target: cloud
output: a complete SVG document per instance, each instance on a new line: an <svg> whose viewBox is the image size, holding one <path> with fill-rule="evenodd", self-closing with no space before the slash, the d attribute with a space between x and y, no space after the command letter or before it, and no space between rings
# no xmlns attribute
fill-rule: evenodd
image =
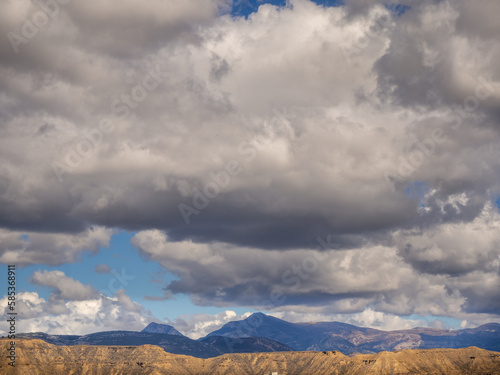
<svg viewBox="0 0 500 375"><path fill-rule="evenodd" d="M172 292L168 291L165 291L163 295L159 296L150 296L148 295L144 296L145 301L146 300L153 301L163 301L168 300L173 298L173 296Z"/></svg>
<svg viewBox="0 0 500 375"><path fill-rule="evenodd" d="M500 10L498 2L492 0L488 0L482 3L480 7L474 6L469 2L463 0L458 2L459 4L459 14L457 20L457 30L465 35L476 35L485 39L492 39L500 37L500 27L497 22L494 21L493 15Z"/></svg>
<svg viewBox="0 0 500 375"><path fill-rule="evenodd" d="M306 249L283 252L246 248L236 248L225 243L203 244L169 241L168 237L158 231L144 231L134 236L132 242L142 253L161 264L165 269L179 276L165 287L169 293L188 293L194 302L201 305L231 306L236 305L251 306L256 309L279 310L287 306L293 306L300 311L308 306L325 306L325 310L348 313L361 311L370 304L392 303L397 305L402 293L400 288L407 288L406 292L421 286L418 275L397 254L395 249L373 246L348 251L328 250L319 251ZM416 308L408 306L400 313L410 313L409 309ZM387 310L400 308L392 306L383 306Z"/></svg>
<svg viewBox="0 0 500 375"><path fill-rule="evenodd" d="M161 231L145 231L134 235L132 242L142 253L176 275L177 279L166 285L165 290L169 295L181 293L190 295L193 302L200 305L232 306L236 305L271 311L329 314L357 314L369 309L391 315L420 315L451 316L462 320L467 313L495 314L499 311L496 303L499 279L497 273L500 262L500 254L497 249L497 226L500 221L498 211L491 206L470 223L443 224L429 229L394 232L392 243L385 246L371 244L347 250L325 249L318 246L319 250L303 249L280 251L236 247L223 243L199 244L188 241L173 241Z"/></svg>
<svg viewBox="0 0 500 375"><path fill-rule="evenodd" d="M107 274L111 273L111 269L108 265L104 264L99 264L95 266L95 271L99 274Z"/></svg>
<svg viewBox="0 0 500 375"><path fill-rule="evenodd" d="M329 322L334 321L339 321L359 326L391 331L392 330L410 329L416 327L425 327L440 324L439 321L428 322L420 319L404 319L396 315L378 312L371 309L367 309L362 312L355 314L334 314L328 315L309 313L298 313L291 311L287 311L283 313L272 314L278 318L293 322L320 322L325 321Z"/></svg>
<svg viewBox="0 0 500 375"><path fill-rule="evenodd" d="M73 263L80 259L83 253L89 251L93 253L98 252L100 248L109 246L109 243L113 230L102 227L92 227L84 231L74 235L63 233L43 233L16 231L0 229L0 262L5 263L22 265L39 264L60 265L66 263Z"/></svg>
<svg viewBox="0 0 500 375"><path fill-rule="evenodd" d="M2 155L0 170L0 261L22 265L74 263L84 251L108 245L113 228L137 231L133 245L179 278L166 286L165 298L185 292L199 305L266 307L272 293L287 296L281 308L327 314L357 314L369 309L375 313L450 315L465 320L497 313L498 267L498 214L490 202L498 200L500 92L498 25L493 21L497 2L487 1L481 8L464 1L414 1L402 15L393 13L379 1L347 1L344 7L324 7L307 0L294 0L284 8L265 4L247 18L216 14L221 2L126 1L120 10L94 0L83 3L71 2L15 52L8 38L2 39L0 66L0 148ZM21 32L25 20L32 20L37 11L31 1L8 2L0 18L0 33ZM335 250L315 250L319 236L339 245ZM317 269L301 277L291 266L315 268L318 261ZM61 315L69 307L59 299L53 311ZM426 186L421 194L412 194L413 187ZM189 221L179 207L189 207Z"/></svg>
<svg viewBox="0 0 500 375"><path fill-rule="evenodd" d="M231 310L227 310L225 311L214 315L208 314L193 314L189 315L187 314L179 316L173 321L167 319L167 324L173 325L178 330L185 335L193 339L197 339L206 335L220 328L225 324L231 321L241 320L246 318L252 314L250 312L240 315Z"/></svg>
<svg viewBox="0 0 500 375"><path fill-rule="evenodd" d="M467 223L460 222L439 224L424 231L409 231L396 234L396 241L400 249L400 253L408 264L420 272L427 273L444 274L454 276L476 271L496 273L500 264L500 255L499 251L500 245L500 216L497 208L491 205L471 222Z"/></svg>
<svg viewBox="0 0 500 375"><path fill-rule="evenodd" d="M68 300L75 300L79 301L89 299L97 294L90 285L84 285L78 281L66 276L63 271L50 271L44 270L43 272L39 270L32 275L30 282L36 285L48 287L54 290L57 297Z"/></svg>
<svg viewBox="0 0 500 375"><path fill-rule="evenodd" d="M337 233L344 247L354 246L341 235L382 236L389 230L411 227L420 207L404 193L404 186L414 181L426 181L443 199L455 193L474 195L466 221L472 221L489 198L487 192L495 188L499 160L492 150L498 139L498 131L491 126L499 95L493 61L499 48L493 39L478 43L477 38L456 35L457 9L450 3L423 4L398 17L376 2L355 17L347 17L348 7L325 8L305 0L297 0L287 9L264 4L248 19L222 16L200 24L207 8L164 3L176 10L171 15L129 0L124 9L137 9L137 24L158 13L137 38L160 37L159 24L194 20L197 42L184 43L175 32L163 47L142 46L140 39L122 37L130 47L120 53L120 39L112 46L74 44L75 39L107 43L100 31L119 35L123 26L117 13L105 24L96 9L111 12L105 5L67 4L67 17L54 18L52 27L25 46L26 54L38 54L29 73L19 65L4 66L3 84L11 99L3 104L7 133L1 139L6 161L2 167L0 225L11 230L82 233L90 224L134 230L163 229L175 240L218 241L244 246L272 248L304 248L324 233ZM180 203L194 207L194 200L233 159L242 170L186 225L179 208ZM413 159L412 153L439 128L448 141L433 148L393 192L385 177ZM472 112L449 108L461 104L480 87L479 108ZM68 47L68 54L38 48L62 35L58 27L72 30L51 49ZM455 218L433 206L424 220L431 223ZM45 52L51 56L66 56L59 65L36 63ZM55 162L65 166L61 183L53 168ZM151 73L159 79L154 90L144 90L143 82L153 83ZM99 124L108 119L113 121L110 133L102 132ZM76 64L83 55L92 56L94 65ZM127 59L110 57L108 53L127 54ZM462 126L453 130L459 114ZM21 52L15 59L29 59Z"/></svg>
<svg viewBox="0 0 500 375"><path fill-rule="evenodd" d="M37 292L20 292L17 296L18 317L23 323L17 328L21 333L34 332L45 332L50 334L79 335L111 330L135 330L139 331L146 325L154 319L150 311L130 300L123 290L119 290L112 298L101 295L81 300L70 300L61 302L62 309L58 312L54 312L53 302L40 297ZM4 323L8 320L7 310L1 312L0 334L8 331L8 323ZM0 299L2 306L7 306L7 295Z"/></svg>
<svg viewBox="0 0 500 375"><path fill-rule="evenodd" d="M134 58L139 54L147 54L165 46L170 42L195 42L197 38L195 29L197 25L209 23L217 14L217 9L223 4L217 0L186 1L182 2L152 0L147 5L134 0L125 0L119 10L110 3L91 1L82 4L76 1L58 1L51 2L34 3L27 1L7 2L2 19L2 34L9 36L2 43L4 51L26 51L30 55L39 58L34 63L46 65L50 55L42 53L40 47L49 46L51 41L57 40L65 44L69 42L73 44L72 52L76 52L80 49L90 53L102 54L116 59Z"/></svg>

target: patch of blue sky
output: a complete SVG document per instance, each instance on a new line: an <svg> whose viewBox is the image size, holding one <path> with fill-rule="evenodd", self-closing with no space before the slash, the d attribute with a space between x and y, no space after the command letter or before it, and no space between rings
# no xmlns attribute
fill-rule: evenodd
<svg viewBox="0 0 500 375"><path fill-rule="evenodd" d="M231 13L232 16L239 17L243 16L246 18L251 14L258 11L259 6L266 4L271 4L277 6L283 7L287 5L287 0L235 0L232 2ZM411 7L407 5L395 3L388 3L384 6L395 15L400 16L407 12ZM313 0L314 3L327 7L336 7L345 5L344 0Z"/></svg>
<svg viewBox="0 0 500 375"><path fill-rule="evenodd" d="M400 317L406 320L417 320L426 322L427 326L433 326L436 320L442 323L442 329L460 329L461 320L449 317L441 316L422 315L416 314L412 314L408 316L402 316Z"/></svg>
<svg viewBox="0 0 500 375"><path fill-rule="evenodd" d="M251 14L258 11L259 6L266 4L271 4L277 6L283 7L287 5L287 0L235 0L232 2L231 15L235 17L247 17ZM314 0L313 2L319 5L328 7L333 6L340 6L344 4L344 0Z"/></svg>
<svg viewBox="0 0 500 375"><path fill-rule="evenodd" d="M89 252L84 253L78 262L54 266L46 265L34 265L18 268L18 291L34 291L44 298L48 298L53 289L43 286L33 285L29 281L34 272L40 270L54 271L56 270L64 272L66 276L71 277L85 285L90 285L95 289L110 297L119 289L125 289L126 293L134 300L141 300L144 295L161 293L161 288L167 283L176 279L175 275L167 272L156 262L147 259L141 256L137 250L131 245L130 240L135 233L123 231L112 236L109 247L100 249L96 254ZM97 265L107 265L112 272L99 274L95 269ZM152 277L161 275L160 283L152 283Z"/></svg>
<svg viewBox="0 0 500 375"><path fill-rule="evenodd" d="M428 193L430 189L429 185L425 182L419 181L415 181L408 185L405 189L405 193L409 198L418 200L420 207L425 207L425 197L427 193Z"/></svg>
<svg viewBox="0 0 500 375"><path fill-rule="evenodd" d="M407 12L411 7L407 5L392 3L388 4L386 4L385 7L394 14L398 16L400 16Z"/></svg>
<svg viewBox="0 0 500 375"><path fill-rule="evenodd" d="M30 279L35 271L62 271L67 276L79 281L85 285L89 285L106 296L112 297L117 290L124 289L130 298L152 312L154 317L163 320L168 319L173 320L180 315L189 314L217 314L230 309L240 315L246 312L254 312L255 310L243 307L224 307L198 306L193 303L188 296L183 294L175 295L170 299L157 301L153 301L143 298L147 296L163 296L165 285L178 278L173 274L168 272L156 262L147 259L138 252L130 243L131 239L135 233L122 231L112 236L109 247L100 249L96 254L89 252L84 253L79 261L74 263L55 266L43 265L32 265L24 267L17 267L17 292L37 292L40 297L47 300L52 292L52 288L31 284ZM105 265L109 267L111 273L98 273L95 268L99 265ZM0 272L1 279L6 280L7 276L7 265L1 265Z"/></svg>

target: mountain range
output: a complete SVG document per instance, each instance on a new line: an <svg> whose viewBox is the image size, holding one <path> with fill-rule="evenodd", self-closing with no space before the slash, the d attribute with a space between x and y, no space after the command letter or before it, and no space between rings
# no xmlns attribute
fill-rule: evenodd
<svg viewBox="0 0 500 375"><path fill-rule="evenodd" d="M51 335L44 333L27 333L18 335L19 338L40 339L48 343L67 346L76 345L138 346L147 344L156 345L173 354L182 354L202 358L211 358L227 353L244 353L298 351L339 351L347 355L366 354L407 349L462 348L473 346L488 350L500 351L500 324L494 323L486 324L473 329L451 330L428 328L416 328L408 330L385 331L337 322L293 323L260 313L256 313L243 320L229 322L219 329L198 340L189 339L170 325L151 323L140 332L130 331L115 331L101 332L85 335Z"/></svg>
<svg viewBox="0 0 500 375"><path fill-rule="evenodd" d="M20 338L33 339L39 339L51 344L69 346L80 345L125 346L155 345L160 347L169 353L187 355L200 358L209 358L232 352L245 353L284 351L292 351L293 349L283 344L270 339L258 337L250 337L238 339L214 336L197 340L193 340L182 335L178 335L159 333L140 332L128 331L109 331L80 336L56 335L51 335L44 333L30 333L15 335Z"/></svg>
<svg viewBox="0 0 500 375"><path fill-rule="evenodd" d="M372 353L405 349L458 348L473 346L489 350L500 351L500 324L496 323L486 324L473 329L451 330L428 328L416 328L407 330L385 331L338 322L292 323L260 313L256 313L243 320L230 322L207 336L219 336L236 338L241 337L265 337L283 343L298 351L310 350L315 351L321 351L338 350L345 354Z"/></svg>

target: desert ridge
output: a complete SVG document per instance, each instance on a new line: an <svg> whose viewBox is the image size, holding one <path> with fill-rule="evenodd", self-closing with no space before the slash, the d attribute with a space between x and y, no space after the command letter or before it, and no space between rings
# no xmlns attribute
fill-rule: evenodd
<svg viewBox="0 0 500 375"><path fill-rule="evenodd" d="M315 352L234 353L206 359L168 353L161 348L153 345L133 346L61 346L53 345L37 339L16 339L16 367L9 366L7 357L2 354L0 362L0 374L53 375L84 374L91 375L145 374L158 375L210 374L221 375L243 374L316 375L326 374L337 375L378 374L382 375L403 374L429 374L442 375L483 374L500 375L500 352L493 352L473 347L458 349L420 349L360 355L349 357L337 351ZM10 343L10 339L0 339L0 347L3 353L7 353Z"/></svg>

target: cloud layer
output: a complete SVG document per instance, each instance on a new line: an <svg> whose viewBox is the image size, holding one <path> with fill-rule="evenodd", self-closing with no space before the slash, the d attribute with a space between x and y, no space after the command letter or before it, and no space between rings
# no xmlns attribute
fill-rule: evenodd
<svg viewBox="0 0 500 375"><path fill-rule="evenodd" d="M145 231L137 234L131 241L143 254L159 263L167 270L177 275L178 279L171 282L165 287L166 294L184 293L190 295L194 302L201 305L232 306L236 305L251 306L256 309L287 313L331 315L340 314L359 314L368 310L385 314L407 316L412 314L446 316L461 320L481 321L481 319L498 320L493 315L500 313L498 304L500 280L498 271L500 264L498 250L500 214L491 206L472 222L465 224L442 224L426 232L396 231L386 246L370 244L350 250L328 249L329 239L319 239L318 249L300 249L281 251L235 247L226 243L199 244L189 241L179 242L171 241L161 231ZM484 314L483 319L476 314Z"/></svg>
<svg viewBox="0 0 500 375"><path fill-rule="evenodd" d="M500 195L499 119L500 115L500 26L493 16L500 10L497 1L487 0L482 7L466 1L416 1L401 15L379 2L347 1L344 7L321 7L307 0L293 0L284 9L266 4L246 19L220 14L225 1L151 1L146 4L128 0L119 9L98 1L58 2L57 12L24 0L8 2L0 17L1 49L0 62L0 238L0 261L23 264L75 262L84 250L94 251L107 244L114 228L138 231L133 244L179 278L165 287L167 293L186 293L201 305L269 307L270 298L287 300L270 307L324 313L359 313L366 309L389 314L430 314L460 317L470 314L499 314L499 216L495 202ZM33 280L54 288L53 278L61 275L39 273ZM319 236L337 248L316 250ZM301 277L293 266L311 269Z"/></svg>

